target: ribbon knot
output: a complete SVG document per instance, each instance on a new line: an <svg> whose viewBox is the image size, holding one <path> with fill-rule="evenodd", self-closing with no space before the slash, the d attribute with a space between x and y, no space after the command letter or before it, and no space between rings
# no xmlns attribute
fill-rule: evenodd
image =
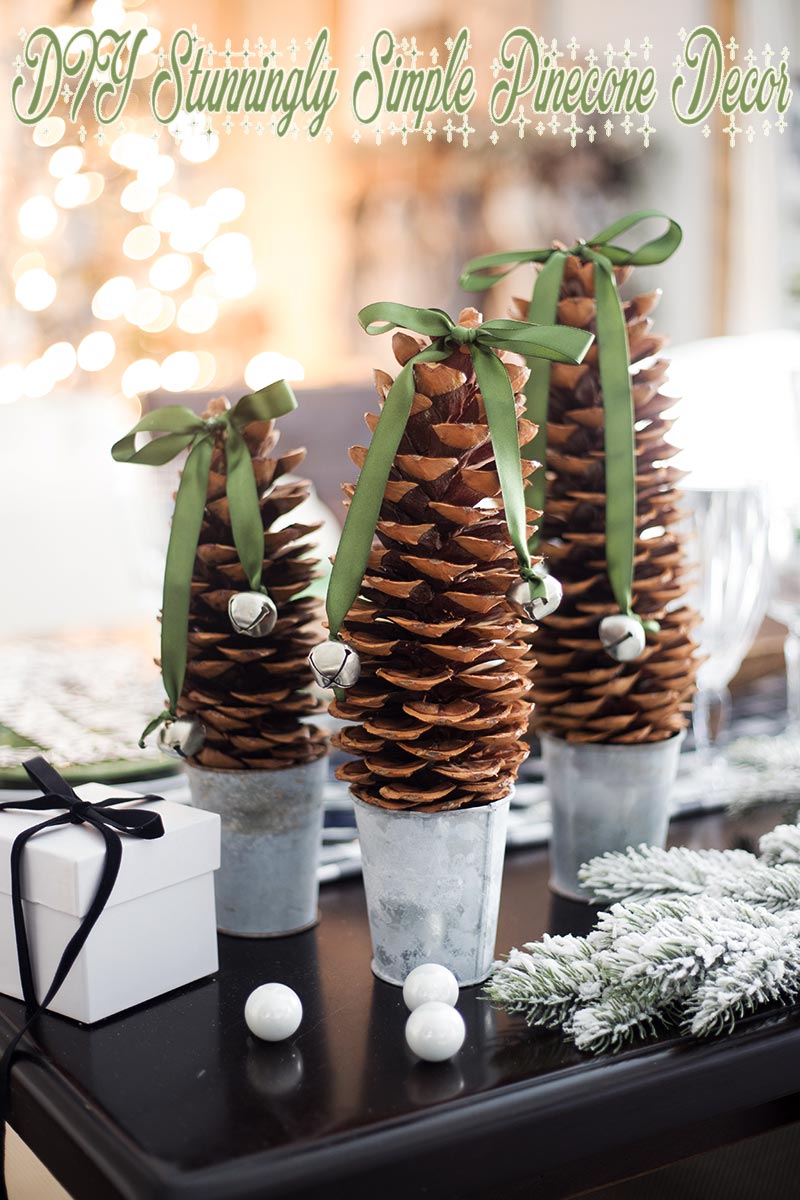
<svg viewBox="0 0 800 1200"><path fill-rule="evenodd" d="M424 309L380 301L362 308L357 317L366 333L374 336L400 328L427 335L432 341L404 364L387 394L349 508L329 582L326 604L331 639L335 638L361 587L389 476L411 412L415 390L414 368L417 364L442 362L451 356L454 345L468 348L484 403L501 491L507 528L521 567L532 568L526 537L526 516L514 395L507 371L495 350L514 351L526 357L538 357L573 364L581 361L594 337L584 331L561 326L538 326L523 321L493 320L473 330L459 325L442 309ZM545 586L539 581L530 583L532 599Z"/></svg>
<svg viewBox="0 0 800 1200"><path fill-rule="evenodd" d="M161 722L175 718L185 676L192 573L204 514L216 430L225 429L226 489L234 543L251 591L262 592L262 571L264 555L264 532L252 459L241 431L253 421L273 420L297 407L290 385L282 380L242 398L226 413L203 419L184 406L166 406L147 415L111 448L114 461L159 466L172 460L185 449L189 451L178 488L166 560L163 591L161 645L162 676L170 707L148 724L141 737L140 744ZM162 434L137 450L136 435L141 432Z"/></svg>
<svg viewBox="0 0 800 1200"><path fill-rule="evenodd" d="M674 253L683 238L680 226L659 210L641 210L620 219L588 240L580 239L567 251L554 247L486 255L467 262L460 281L465 290L486 290L523 263L541 264L529 306L528 320L550 324L557 319L560 291L567 258L572 254L595 266L595 285L597 352L605 419L605 457L606 499L605 522L606 555L609 583L621 612L631 616L636 528L635 437L628 340L625 317L614 279L614 265L651 265L662 263ZM526 415L539 427L535 439L521 450L524 456L546 464L550 370L546 364L534 367L526 388ZM614 244L614 239L651 217L667 221L666 232L632 250ZM531 507L544 510L546 502L546 470L537 471L532 476L525 493ZM538 533L531 540L531 549L536 549Z"/></svg>
<svg viewBox="0 0 800 1200"><path fill-rule="evenodd" d="M82 824L86 822L90 813L92 812L92 806L87 802L78 800L69 803L70 805L68 815L70 822L76 824Z"/></svg>
<svg viewBox="0 0 800 1200"><path fill-rule="evenodd" d="M112 806L130 803L126 798L110 799L93 803L82 800L62 776L42 757L36 757L22 764L30 779L44 795L28 800L14 800L0 804L0 810L42 811L58 809L62 811L21 831L13 841L10 858L12 912L22 994L26 1007L26 1021L6 1046L0 1064L0 1200L8 1200L4 1172L5 1134L11 1071L20 1042L33 1022L49 1005L63 984L107 903L117 879L122 859L121 833L148 839L164 836L161 814L137 808L116 808ZM42 999L37 1000L29 938L26 926L22 884L23 852L28 841L47 828L70 824L87 823L98 830L105 843L103 866L95 894L87 911L63 952L53 978ZM159 796L147 795L142 800L153 802L160 800Z"/></svg>
<svg viewBox="0 0 800 1200"><path fill-rule="evenodd" d="M478 338L478 329L466 327L456 323L450 334L450 339L459 346L468 346L474 344Z"/></svg>

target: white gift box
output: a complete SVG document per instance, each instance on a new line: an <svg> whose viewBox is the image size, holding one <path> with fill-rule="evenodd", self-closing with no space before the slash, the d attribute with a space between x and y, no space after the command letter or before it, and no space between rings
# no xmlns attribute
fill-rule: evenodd
<svg viewBox="0 0 800 1200"><path fill-rule="evenodd" d="M48 1010L91 1024L217 971L218 965L213 873L220 864L220 816L166 800L143 802L142 808L161 814L165 835L150 841L120 833L123 853L118 877L106 906L67 977ZM52 980L67 943L76 932L94 897L103 867L105 844L99 831L86 824L69 824L49 828L31 838L22 851L22 895L37 997L41 999ZM10 858L14 838L23 830L59 813L57 809L42 811L0 811L0 991L21 1000L22 996L12 912ZM82 800L94 803L110 798L136 799L138 794L90 782L74 789Z"/></svg>

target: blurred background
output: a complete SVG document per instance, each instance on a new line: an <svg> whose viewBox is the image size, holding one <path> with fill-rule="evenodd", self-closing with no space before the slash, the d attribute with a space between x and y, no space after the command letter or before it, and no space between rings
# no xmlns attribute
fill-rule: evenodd
<svg viewBox="0 0 800 1200"><path fill-rule="evenodd" d="M346 447L366 439L362 415L372 400L370 368L391 366L389 339L367 339L354 318L359 306L380 298L459 311L459 268L472 254L589 236L620 215L643 206L663 209L684 226L684 246L665 266L637 273L636 289L664 288L656 324L673 339L675 394L683 396L681 430L694 516L715 568L704 576L708 642L728 651L708 687L716 695L738 671L769 607L774 616L750 650L750 676L780 670L784 628L800 621L798 422L800 378L800 125L794 103L785 129L741 131L732 148L719 111L709 117L709 131L681 126L670 112L669 89L681 29L707 22L757 56L786 47L796 89L800 10L794 0L674 0L670 5L622 0L600 6L589 0L404 0L297 0L290 5L252 0L99 0L93 4L4 1L1 45L10 83L26 26L147 28L139 75L121 123L100 133L86 106L81 127L54 115L33 130L17 123L7 102L0 113L0 211L5 235L0 250L0 494L2 498L0 636L6 640L0 726L44 724L49 737L75 735L64 713L41 710L49 679L65 671L109 680L102 704L120 704L118 678L158 681L151 662L175 470L143 471L112 464L108 448L149 406L179 401L201 409L210 393L237 396L282 375L295 380L301 409L283 422L283 442L308 446L307 472L330 516L325 552L335 546L341 481L354 478ZM215 50L261 40L289 65L292 38L305 62L305 40L327 25L340 95L325 135L311 142L303 129L278 140L265 122L209 132L185 119L155 139L147 97L160 46L190 23ZM505 31L520 23L563 45L574 35L583 54L628 45L640 63L648 53L660 76L650 148L636 129L571 144L565 134L506 127L493 145L486 110L493 63ZM471 142L413 133L405 144L392 123L357 131L349 99L361 52L384 25L428 54L464 25L470 30L478 87ZM533 277L522 270L483 299L487 316L504 314L511 294L528 294ZM106 646L95 661L88 652L101 633L124 647L111 670ZM766 516L775 511L774 554L767 555Z"/></svg>

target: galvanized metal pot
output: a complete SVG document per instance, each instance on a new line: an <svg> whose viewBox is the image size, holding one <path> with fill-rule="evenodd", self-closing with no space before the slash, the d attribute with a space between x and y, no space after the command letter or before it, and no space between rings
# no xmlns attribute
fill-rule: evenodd
<svg viewBox="0 0 800 1200"><path fill-rule="evenodd" d="M551 801L552 833L550 848L551 873L550 886L556 892L571 898L584 900L588 898L577 879L578 868L594 856L643 843L658 846L665 845L669 815L669 800L676 776L683 733L659 742L622 745L591 743L573 743L545 734L541 738L545 775Z"/></svg>
<svg viewBox="0 0 800 1200"><path fill-rule="evenodd" d="M194 806L220 814L222 822L222 864L215 878L217 922L221 932L239 936L262 937L286 935L312 927L318 920L318 887L317 872L323 815L323 791L327 773L326 757L311 763L276 771L230 771L206 769L185 764Z"/></svg>
<svg viewBox="0 0 800 1200"><path fill-rule="evenodd" d="M430 813L386 810L354 798L373 951L372 970L382 980L400 986L413 968L425 962L436 962L452 970L462 987L478 983L488 977L493 961L505 847L509 797L478 808Z"/></svg>

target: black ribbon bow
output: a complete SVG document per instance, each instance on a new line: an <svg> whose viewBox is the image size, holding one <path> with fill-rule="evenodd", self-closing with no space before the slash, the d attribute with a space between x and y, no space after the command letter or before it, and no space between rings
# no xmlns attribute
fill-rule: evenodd
<svg viewBox="0 0 800 1200"><path fill-rule="evenodd" d="M73 789L45 759L39 756L22 764L30 779L45 795L31 799L0 803L0 810L44 811L58 809L63 811L20 832L13 842L10 859L12 908L20 978L27 1019L5 1048L0 1063L0 1200L8 1200L5 1182L5 1125L8 1107L11 1071L21 1040L31 1025L52 1001L64 982L107 903L117 879L122 859L122 834L145 839L160 838L165 832L159 813L131 807L117 808L113 806L129 803L129 798L112 798L94 803L81 800ZM100 879L93 899L79 926L64 950L53 978L42 1000L37 1001L29 943L25 921L22 886L23 851L28 841L43 830L67 824L89 824L99 832L105 842L105 855ZM163 798L147 794L142 800L153 802Z"/></svg>

